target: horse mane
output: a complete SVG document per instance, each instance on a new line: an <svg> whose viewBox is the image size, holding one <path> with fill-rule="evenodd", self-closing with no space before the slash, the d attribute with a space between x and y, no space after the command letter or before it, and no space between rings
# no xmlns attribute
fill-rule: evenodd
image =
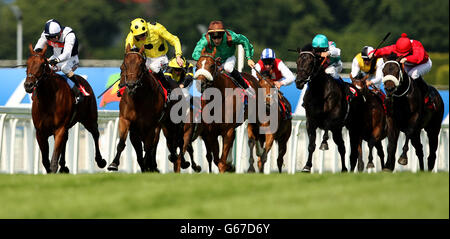
<svg viewBox="0 0 450 239"><path fill-rule="evenodd" d="M397 61L398 60L398 56L393 52L392 53L386 56L386 60L392 60Z"/></svg>

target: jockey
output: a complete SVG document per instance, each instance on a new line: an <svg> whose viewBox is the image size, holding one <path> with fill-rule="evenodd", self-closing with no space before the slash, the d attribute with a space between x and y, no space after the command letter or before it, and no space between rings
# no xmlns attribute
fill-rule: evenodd
<svg viewBox="0 0 450 239"><path fill-rule="evenodd" d="M312 47L314 48L315 52L320 54L320 56L324 58L328 58L325 70L326 73L332 76L336 80L340 79L339 73L341 72L343 67L340 55L340 49L336 47L336 43L332 41L328 41L328 38L322 34L318 34L313 38L312 43Z"/></svg>
<svg viewBox="0 0 450 239"><path fill-rule="evenodd" d="M260 72L264 76L268 76L272 81L278 89L282 86L288 85L292 83L295 79L294 75L284 63L281 59L276 58L275 52L271 48L267 48L262 51L260 59L252 70L252 75L258 79L257 72Z"/></svg>
<svg viewBox="0 0 450 239"><path fill-rule="evenodd" d="M76 104L82 100L82 96L88 96L90 95L75 77L74 72L79 67L78 48L78 40L72 28L66 26L62 26L59 22L54 19L51 19L46 22L44 30L36 44L34 50L38 52L42 50L46 44L53 47L53 55L48 60L54 71L62 71L75 85L78 90L76 98Z"/></svg>
<svg viewBox="0 0 450 239"><path fill-rule="evenodd" d="M164 74L166 78L169 78L174 81L177 82L179 87L182 88L189 88L189 87L193 80L193 70L194 66L190 63L186 61L183 56L182 61L183 59L183 65L179 66L176 60L176 58L174 58L169 62L168 67Z"/></svg>
<svg viewBox="0 0 450 239"><path fill-rule="evenodd" d="M168 67L164 74L167 80L171 82L176 82L176 87L178 87L182 89L183 94L185 98L188 98L189 94L187 89L188 89L191 84L193 80L193 70L194 66L190 63L186 61L183 56L183 59L182 57L183 63L182 67L179 66L176 60L176 58L174 58L169 62Z"/></svg>
<svg viewBox="0 0 450 239"><path fill-rule="evenodd" d="M295 79L294 75L284 63L281 59L276 58L275 52L271 48L266 48L262 51L260 59L252 70L252 74L256 79L260 79L257 76L258 72L263 76L269 78L274 84L278 89L282 86L290 85ZM290 119L291 115L290 108L286 109L286 104L280 100L281 105L284 119Z"/></svg>
<svg viewBox="0 0 450 239"><path fill-rule="evenodd" d="M140 48L144 45L145 49L144 54L146 58L146 67L157 75L157 76L166 89L170 93L171 87L175 86L176 83L164 77L164 71L168 63L168 58L166 54L168 51L168 43L175 47L176 62L180 67L183 66L181 44L179 38L167 31L164 26L156 22L148 23L143 18L136 18L131 22L130 31L126 38L125 47L129 44L133 48Z"/></svg>
<svg viewBox="0 0 450 239"><path fill-rule="evenodd" d="M361 52L359 53L353 58L351 70L351 74L350 74L352 78L358 78L359 76L366 77L366 84L368 88L370 86L374 84L376 88L380 89L381 84L383 75L382 71L383 65L383 59L379 57L372 69L371 61L368 56L368 53L374 50L372 46L364 46Z"/></svg>
<svg viewBox="0 0 450 239"><path fill-rule="evenodd" d="M235 68L236 58L234 55L236 50L236 45L240 44L243 46L248 65L252 68L256 65L252 59L254 50L253 46L245 36L224 28L222 21L212 21L209 26L207 33L203 34L201 39L197 43L192 55L193 59L196 60L200 59L202 49L206 47L206 52L212 52L215 46L217 50L216 57L220 57L223 68L227 73L231 74L232 77L237 80L240 85L244 88L247 94L251 96L255 95L254 90L246 84L241 75Z"/></svg>
<svg viewBox="0 0 450 239"><path fill-rule="evenodd" d="M384 47L377 50L374 56L374 51L369 52L369 58L376 57L380 57L394 53L399 57L403 57L401 58L400 63L405 65L405 70L410 77L418 83L419 87L425 96L428 91L428 87L422 77L425 74L430 71L432 66L432 62L420 41L409 39L405 33L402 33L400 38L397 40L396 44Z"/></svg>

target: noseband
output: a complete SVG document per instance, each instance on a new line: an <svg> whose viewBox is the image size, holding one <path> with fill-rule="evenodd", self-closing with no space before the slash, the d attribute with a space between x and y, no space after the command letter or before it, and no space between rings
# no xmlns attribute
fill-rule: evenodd
<svg viewBox="0 0 450 239"><path fill-rule="evenodd" d="M213 75L215 76L217 72L217 69L216 58L210 55L201 55L199 59L203 57L207 57L212 59L214 63L214 67L213 72L210 72L205 69L203 64L202 68L196 70L196 72L194 76L194 78L198 78L198 76L203 75L209 81L213 81Z"/></svg>
<svg viewBox="0 0 450 239"><path fill-rule="evenodd" d="M393 75L391 74L384 76L382 80L383 84L387 81L393 81L396 89L395 90L397 89L400 84L403 80L403 74L402 67L399 62L392 60L385 62L383 67L385 67L385 65L389 63L393 63L397 65L399 70L399 79ZM401 94L399 95L393 94L393 96L400 97L404 95L409 91L411 83L409 76L408 77L408 86L406 90Z"/></svg>

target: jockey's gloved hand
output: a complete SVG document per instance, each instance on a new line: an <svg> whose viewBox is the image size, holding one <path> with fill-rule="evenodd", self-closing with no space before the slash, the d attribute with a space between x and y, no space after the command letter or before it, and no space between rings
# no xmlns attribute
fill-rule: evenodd
<svg viewBox="0 0 450 239"><path fill-rule="evenodd" d="M58 62L59 64L59 59L57 58L53 58L55 59L51 59L49 62L49 64L53 66L57 64Z"/></svg>

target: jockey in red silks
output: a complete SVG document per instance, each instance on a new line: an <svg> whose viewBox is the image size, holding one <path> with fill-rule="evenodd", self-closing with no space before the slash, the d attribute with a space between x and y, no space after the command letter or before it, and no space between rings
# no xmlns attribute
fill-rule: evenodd
<svg viewBox="0 0 450 239"><path fill-rule="evenodd" d="M400 63L404 63L406 71L411 78L417 82L425 96L428 91L428 87L422 77L425 74L430 71L432 66L432 62L420 41L409 39L405 33L402 33L400 37L395 44L378 49L375 53L375 57L380 57L394 53L399 57L403 57L401 58ZM374 50L369 53L369 58L372 58L374 54Z"/></svg>
<svg viewBox="0 0 450 239"><path fill-rule="evenodd" d="M290 85L295 79L294 75L284 63L281 59L276 58L275 52L271 48L267 48L262 51L260 59L252 70L252 74L256 79L260 79L257 76L258 72L263 76L271 80L278 89L282 86ZM285 119L290 118L291 114L290 109L286 109L286 106L284 102L280 101L282 107L284 112L283 112Z"/></svg>
<svg viewBox="0 0 450 239"><path fill-rule="evenodd" d="M76 97L76 103L82 100L81 96L88 96L90 95L75 77L74 72L79 67L78 48L78 40L72 28L66 26L62 26L57 20L51 19L46 22L44 30L35 46L34 50L38 52L42 50L46 44L53 47L53 55L48 60L54 71L62 71L75 85L82 94L78 94Z"/></svg>
<svg viewBox="0 0 450 239"><path fill-rule="evenodd" d="M262 51L260 60L256 64L254 69L252 69L252 75L258 79L256 70L262 74L262 75L267 77L272 80L272 81L278 89L282 86L288 85L292 83L295 79L294 75L284 63L281 59L276 58L275 52L271 48L267 48Z"/></svg>

